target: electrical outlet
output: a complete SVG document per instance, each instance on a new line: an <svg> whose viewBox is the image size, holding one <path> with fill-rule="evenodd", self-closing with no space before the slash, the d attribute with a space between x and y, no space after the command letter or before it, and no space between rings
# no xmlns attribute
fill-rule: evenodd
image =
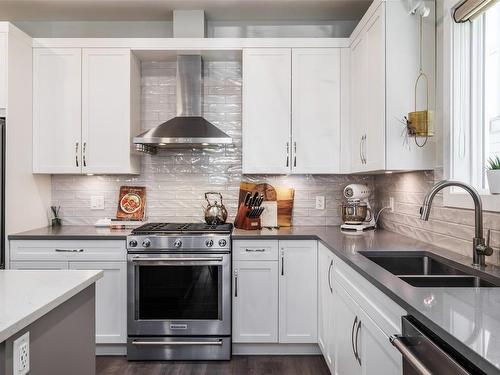
<svg viewBox="0 0 500 375"><path fill-rule="evenodd" d="M394 208L395 204L394 201L394 197L390 197L389 200L389 210L392 214L394 212Z"/></svg>
<svg viewBox="0 0 500 375"><path fill-rule="evenodd" d="M91 201L90 206L91 210L104 210L104 196L91 196Z"/></svg>
<svg viewBox="0 0 500 375"><path fill-rule="evenodd" d="M29 340L29 332L27 332L13 342L13 375L23 375L27 374L30 370Z"/></svg>
<svg viewBox="0 0 500 375"><path fill-rule="evenodd" d="M323 196L316 196L315 208L319 210L321 210L325 209L325 197Z"/></svg>

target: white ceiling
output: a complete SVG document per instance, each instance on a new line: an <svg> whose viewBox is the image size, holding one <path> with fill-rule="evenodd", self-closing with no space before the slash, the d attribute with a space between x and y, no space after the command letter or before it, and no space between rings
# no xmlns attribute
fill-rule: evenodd
<svg viewBox="0 0 500 375"><path fill-rule="evenodd" d="M208 20L215 21L294 21L355 20L360 19L368 7L372 0L0 0L0 20L21 21L71 21L168 20L172 20L172 9L204 9Z"/></svg>

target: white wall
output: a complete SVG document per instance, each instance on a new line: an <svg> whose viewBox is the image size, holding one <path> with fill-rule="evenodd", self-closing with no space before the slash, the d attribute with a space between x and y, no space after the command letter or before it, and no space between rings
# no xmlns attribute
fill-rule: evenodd
<svg viewBox="0 0 500 375"><path fill-rule="evenodd" d="M10 26L8 37L8 90L6 148L6 231L7 235L17 232L48 225L47 213L51 198L51 181L50 176L37 176L32 174L32 56L31 39L17 28Z"/></svg>
<svg viewBox="0 0 500 375"><path fill-rule="evenodd" d="M50 21L15 21L15 25L34 38L55 38L60 37L69 38L84 37L91 38L95 37L108 38L142 37L147 38L168 38L173 37L173 21ZM289 22L230 21L217 21L207 22L207 37L240 37L244 38L257 37L348 37L357 24L359 20L341 20L335 21Z"/></svg>

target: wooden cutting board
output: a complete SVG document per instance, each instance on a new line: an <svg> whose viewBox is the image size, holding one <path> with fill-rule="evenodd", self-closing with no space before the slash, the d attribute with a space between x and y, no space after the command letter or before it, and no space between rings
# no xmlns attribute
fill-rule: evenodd
<svg viewBox="0 0 500 375"><path fill-rule="evenodd" d="M276 188L267 183L256 184L249 182L240 182L239 203L243 202L247 192L253 193L257 192L264 195L264 201L277 201L278 211L278 226L291 227L294 195L294 189L290 188L280 187Z"/></svg>

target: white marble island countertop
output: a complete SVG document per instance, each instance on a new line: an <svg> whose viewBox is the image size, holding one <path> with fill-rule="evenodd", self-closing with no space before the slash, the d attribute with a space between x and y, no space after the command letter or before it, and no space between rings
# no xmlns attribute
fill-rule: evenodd
<svg viewBox="0 0 500 375"><path fill-rule="evenodd" d="M0 343L7 339L94 283L103 276L103 271L65 270L0 270Z"/></svg>

